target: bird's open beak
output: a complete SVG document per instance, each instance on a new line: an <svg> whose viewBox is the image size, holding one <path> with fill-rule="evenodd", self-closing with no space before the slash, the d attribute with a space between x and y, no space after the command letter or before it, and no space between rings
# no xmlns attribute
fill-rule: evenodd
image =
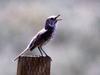
<svg viewBox="0 0 100 75"><path fill-rule="evenodd" d="M58 18L60 15L60 14L58 15L54 18L58 21L63 20Z"/></svg>

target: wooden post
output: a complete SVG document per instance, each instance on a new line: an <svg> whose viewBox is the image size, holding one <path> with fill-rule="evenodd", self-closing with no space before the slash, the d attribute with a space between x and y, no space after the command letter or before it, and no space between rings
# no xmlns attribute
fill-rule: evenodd
<svg viewBox="0 0 100 75"><path fill-rule="evenodd" d="M21 56L20 58L19 56L18 62L17 71L17 75L50 75L50 68L51 62L51 58L47 56L45 57L33 57Z"/></svg>

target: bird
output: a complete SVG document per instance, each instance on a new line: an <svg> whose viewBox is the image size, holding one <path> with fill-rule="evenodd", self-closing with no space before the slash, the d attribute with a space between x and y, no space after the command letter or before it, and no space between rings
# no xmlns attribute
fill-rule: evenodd
<svg viewBox="0 0 100 75"><path fill-rule="evenodd" d="M44 28L39 31L32 39L24 51L20 53L16 58L15 56L14 62L16 60L27 51L30 50L28 51L32 51L36 48L38 48L38 49L42 57L44 52L45 56L48 56L46 52L42 49L42 46L46 44L47 42L48 44L48 40L49 42L52 37L54 32L55 32L56 24L58 21L63 20L58 18L60 15L59 13L57 16L49 16L46 20Z"/></svg>

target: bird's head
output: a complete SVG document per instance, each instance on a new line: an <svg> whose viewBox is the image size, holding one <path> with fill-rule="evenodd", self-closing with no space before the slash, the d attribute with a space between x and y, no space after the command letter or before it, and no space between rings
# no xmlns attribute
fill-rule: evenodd
<svg viewBox="0 0 100 75"><path fill-rule="evenodd" d="M61 15L56 15L58 16L51 16L47 18L45 26L45 29L54 28L55 28L56 23L62 19L58 19L58 17Z"/></svg>

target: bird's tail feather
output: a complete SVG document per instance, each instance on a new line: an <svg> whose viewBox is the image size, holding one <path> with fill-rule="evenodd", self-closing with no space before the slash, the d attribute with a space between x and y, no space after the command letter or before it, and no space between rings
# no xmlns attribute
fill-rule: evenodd
<svg viewBox="0 0 100 75"><path fill-rule="evenodd" d="M22 55L27 51L30 49L25 49L24 51L19 54L19 55L14 58L14 62L15 61Z"/></svg>

